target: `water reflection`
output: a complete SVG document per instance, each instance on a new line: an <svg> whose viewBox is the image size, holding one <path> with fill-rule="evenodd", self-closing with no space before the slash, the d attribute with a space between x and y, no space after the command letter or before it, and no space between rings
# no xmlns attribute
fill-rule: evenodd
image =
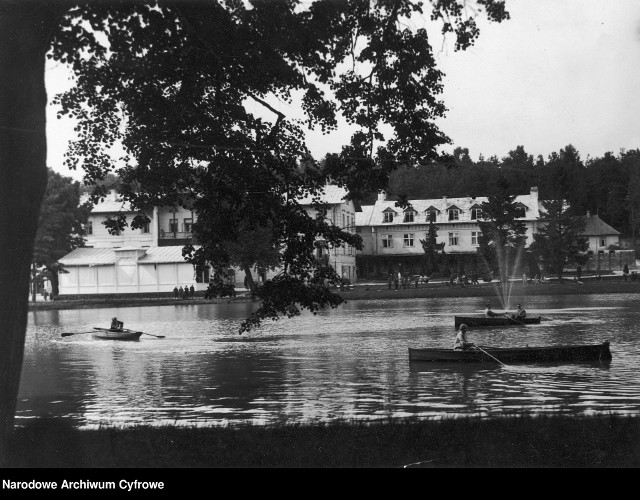
<svg viewBox="0 0 640 500"><path fill-rule="evenodd" d="M222 425L246 422L256 423L330 421L339 419L438 418L457 415L542 414L638 413L640 406L640 383L637 379L639 346L634 331L640 311L635 295L569 296L528 298L524 303L529 314L543 316L543 323L526 327L471 329L470 340L496 346L555 345L611 341L612 364L530 365L419 366L408 361L407 347L450 347L454 338L453 315L482 313L486 299L414 299L403 301L353 301L338 309L267 324L263 330L240 336L236 333L240 323L255 306L248 304L183 305L139 308L31 312L17 415L18 424L43 416L64 418L81 427L123 426L135 424ZM88 334L60 338L61 331L85 332L108 324L113 315L124 319L128 327L167 337L160 339L145 335L136 343L95 340Z"/></svg>

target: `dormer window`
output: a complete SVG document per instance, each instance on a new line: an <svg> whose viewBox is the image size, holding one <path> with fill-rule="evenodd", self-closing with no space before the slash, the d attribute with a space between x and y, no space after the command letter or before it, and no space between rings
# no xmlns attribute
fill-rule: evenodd
<svg viewBox="0 0 640 500"><path fill-rule="evenodd" d="M436 218L440 211L436 208L433 206L431 206L425 210L426 218L426 222L436 222Z"/></svg>
<svg viewBox="0 0 640 500"><path fill-rule="evenodd" d="M383 215L383 223L391 223L393 222L395 213L391 208L388 208L384 210Z"/></svg>
<svg viewBox="0 0 640 500"><path fill-rule="evenodd" d="M516 205L515 210L515 217L518 218L522 218L526 217L526 212L527 208L525 204L520 203Z"/></svg>
<svg viewBox="0 0 640 500"><path fill-rule="evenodd" d="M455 221L459 220L460 215L460 211L457 207L453 207L448 210L448 220L451 221Z"/></svg>
<svg viewBox="0 0 640 500"><path fill-rule="evenodd" d="M409 222L414 222L414 216L415 212L411 210L407 210L409 211L404 212L404 221L402 221L406 223Z"/></svg>
<svg viewBox="0 0 640 500"><path fill-rule="evenodd" d="M474 204L471 208L471 220L478 220L483 218L483 214L481 206L477 204Z"/></svg>

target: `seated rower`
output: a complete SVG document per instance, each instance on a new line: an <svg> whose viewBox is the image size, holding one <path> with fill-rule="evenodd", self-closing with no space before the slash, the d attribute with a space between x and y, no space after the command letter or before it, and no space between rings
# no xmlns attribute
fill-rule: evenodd
<svg viewBox="0 0 640 500"><path fill-rule="evenodd" d="M515 319L517 319L522 320L526 318L526 311L522 308L520 304L517 304L517 310L513 316L511 316Z"/></svg>
<svg viewBox="0 0 640 500"><path fill-rule="evenodd" d="M111 323L110 329L113 330L122 330L123 328L123 322L118 320L117 317L113 317Z"/></svg>
<svg viewBox="0 0 640 500"><path fill-rule="evenodd" d="M491 308L490 304L487 304L486 307L485 312L485 316L488 317L495 317L500 315L496 313L491 310Z"/></svg>
<svg viewBox="0 0 640 500"><path fill-rule="evenodd" d="M467 325L465 324L461 324L457 333L454 343L454 350L462 350L467 349L474 346L474 344L467 341L466 335Z"/></svg>

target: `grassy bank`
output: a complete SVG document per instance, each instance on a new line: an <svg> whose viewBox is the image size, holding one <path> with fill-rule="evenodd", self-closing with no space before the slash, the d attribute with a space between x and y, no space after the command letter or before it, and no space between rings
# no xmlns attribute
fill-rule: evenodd
<svg viewBox="0 0 640 500"><path fill-rule="evenodd" d="M490 297L497 298L499 283L495 282L463 287L450 286L442 282L422 284L417 288L412 285L408 288L389 289L386 283L377 283L359 284L341 294L347 300L397 299L416 298L461 297ZM640 281L625 281L619 276L606 276L602 280L586 279L580 282L565 280L560 283L556 279L544 284L523 286L519 281L512 282L511 296L520 301L526 301L526 297L541 295L636 293L640 293ZM244 292L235 297L220 298L209 300L197 296L191 299L175 299L171 297L150 298L123 296L114 298L66 300L30 303L30 310L73 309L153 306L162 305L186 305L235 302L250 300Z"/></svg>
<svg viewBox="0 0 640 500"><path fill-rule="evenodd" d="M55 422L41 422L28 428L16 429L8 467L153 467L328 467L332 468L355 467L640 467L640 418L619 416L581 417L542 416L501 418L486 420L471 418L418 422L399 421L372 424L344 423L319 425L243 426L232 428L181 428L177 427L87 430L80 431Z"/></svg>

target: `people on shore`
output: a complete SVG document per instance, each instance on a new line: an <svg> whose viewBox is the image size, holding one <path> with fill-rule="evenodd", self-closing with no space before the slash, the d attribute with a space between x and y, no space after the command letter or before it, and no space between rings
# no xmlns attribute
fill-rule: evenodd
<svg viewBox="0 0 640 500"><path fill-rule="evenodd" d="M627 264L625 264L623 270L623 277L624 281L627 281L629 277L629 269Z"/></svg>
<svg viewBox="0 0 640 500"><path fill-rule="evenodd" d="M492 311L490 303L486 305L485 313L484 313L486 317L495 317L500 315Z"/></svg>
<svg viewBox="0 0 640 500"><path fill-rule="evenodd" d="M193 283L190 287L190 296L193 300L195 293L195 289L193 285Z"/></svg>
<svg viewBox="0 0 640 500"><path fill-rule="evenodd" d="M111 324L110 329L113 330L122 330L123 328L124 323L123 322L118 320L117 317L113 317L111 321Z"/></svg>
<svg viewBox="0 0 640 500"><path fill-rule="evenodd" d="M179 297L179 291L177 286L175 286L173 290L175 300L176 299L180 298Z"/></svg>
<svg viewBox="0 0 640 500"><path fill-rule="evenodd" d="M474 346L474 344L468 341L466 336L467 326L466 324L461 324L455 338L454 343L454 350L462 350L467 349Z"/></svg>

